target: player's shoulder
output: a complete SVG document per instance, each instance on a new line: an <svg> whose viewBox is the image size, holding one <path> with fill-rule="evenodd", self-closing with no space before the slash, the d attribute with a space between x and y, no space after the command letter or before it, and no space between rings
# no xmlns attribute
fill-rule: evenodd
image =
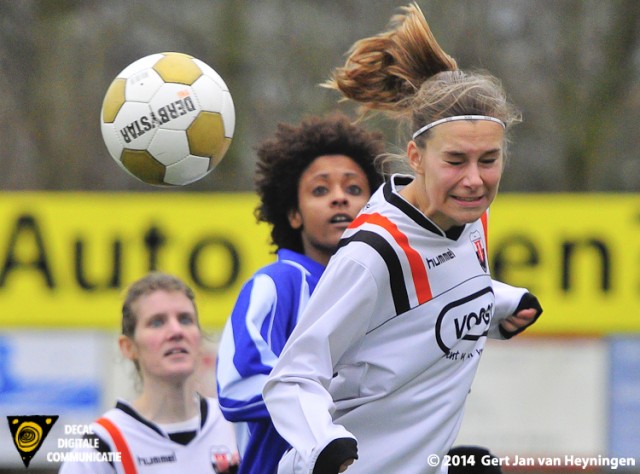
<svg viewBox="0 0 640 474"><path fill-rule="evenodd" d="M114 451L115 447L114 437L127 433L131 430L130 420L128 420L125 414L119 408L111 408L96 419L89 425L89 430L83 434L83 438L91 440L92 445L100 452Z"/></svg>
<svg viewBox="0 0 640 474"><path fill-rule="evenodd" d="M296 284L294 283L302 280L302 273L300 269L280 261L278 261L261 268L253 276L251 280L251 286L254 293L256 288L260 288L261 294L268 289L273 292L277 292Z"/></svg>
<svg viewBox="0 0 640 474"><path fill-rule="evenodd" d="M297 266L291 265L284 261L277 261L263 267L256 271L255 276L256 277L263 275L269 276L274 279L278 279L279 277L292 275L293 274L300 274L301 270Z"/></svg>
<svg viewBox="0 0 640 474"><path fill-rule="evenodd" d="M91 426L99 426L103 427L107 424L113 424L118 425L125 424L130 421L131 416L127 414L127 410L123 410L123 406L128 405L124 400L117 400L116 406L106 411L93 422Z"/></svg>
<svg viewBox="0 0 640 474"><path fill-rule="evenodd" d="M403 230L402 214L399 214L400 218L392 212L379 213L374 209L362 212L344 233L339 243L337 255L344 254L345 250L354 260L365 262L370 261L373 256L380 256L384 257L391 252L397 251L397 247L404 242L408 245L408 240L404 237Z"/></svg>
<svg viewBox="0 0 640 474"><path fill-rule="evenodd" d="M201 419L203 422L202 431L204 436L215 438L217 444L226 446L233 452L237 451L237 443L233 423L224 418L217 398L210 397L201 397Z"/></svg>
<svg viewBox="0 0 640 474"><path fill-rule="evenodd" d="M223 416L220 407L219 403L217 398L213 397L207 397L201 396L200 398L201 410L206 410L208 416L215 418Z"/></svg>
<svg viewBox="0 0 640 474"><path fill-rule="evenodd" d="M224 417L222 413L218 399L213 397L201 397L201 416L206 418L207 424L226 424L230 423Z"/></svg>
<svg viewBox="0 0 640 474"><path fill-rule="evenodd" d="M314 261L305 255L299 253L288 249L280 249L277 253L278 257L276 261L263 267L256 272L255 276L264 275L268 276L276 281L283 279L289 279L293 278L297 280L302 276L308 275L321 274L324 268L320 263Z"/></svg>

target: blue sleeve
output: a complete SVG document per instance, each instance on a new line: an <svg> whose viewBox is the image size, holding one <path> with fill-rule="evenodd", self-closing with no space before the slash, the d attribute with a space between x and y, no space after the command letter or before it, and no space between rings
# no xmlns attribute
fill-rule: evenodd
<svg viewBox="0 0 640 474"><path fill-rule="evenodd" d="M219 404L224 415L229 421L253 421L270 418L262 397L263 386L296 322L300 288L291 272L283 271L278 272L276 267L270 271L259 272L243 287L221 337L217 366L217 383Z"/></svg>

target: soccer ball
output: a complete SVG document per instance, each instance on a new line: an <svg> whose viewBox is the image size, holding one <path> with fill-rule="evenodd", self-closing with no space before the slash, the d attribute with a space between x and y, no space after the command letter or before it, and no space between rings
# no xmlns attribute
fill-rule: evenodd
<svg viewBox="0 0 640 474"><path fill-rule="evenodd" d="M221 160L230 146L235 126L235 112L232 98L226 84L217 72L205 63L191 56L182 53L169 52L149 55L134 62L124 69L112 82L105 95L101 112L101 128L103 139L110 154L119 166L133 176L146 183L159 186L182 186L202 178L213 170Z"/></svg>

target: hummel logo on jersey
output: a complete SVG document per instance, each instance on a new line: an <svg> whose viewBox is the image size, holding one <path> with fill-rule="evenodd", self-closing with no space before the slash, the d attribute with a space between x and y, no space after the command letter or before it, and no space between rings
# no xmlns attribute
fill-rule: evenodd
<svg viewBox="0 0 640 474"><path fill-rule="evenodd" d="M455 258L456 256L452 250L447 249L447 251L433 258L428 258L426 259L429 269L436 267L451 260Z"/></svg>
<svg viewBox="0 0 640 474"><path fill-rule="evenodd" d="M483 245L480 233L476 230L470 234L470 239L474 247L475 252L479 263L481 267L485 273L488 271L486 251Z"/></svg>
<svg viewBox="0 0 640 474"><path fill-rule="evenodd" d="M162 455L146 457L137 456L138 463L141 465L152 465L166 463L172 463L177 461L175 453L170 454Z"/></svg>

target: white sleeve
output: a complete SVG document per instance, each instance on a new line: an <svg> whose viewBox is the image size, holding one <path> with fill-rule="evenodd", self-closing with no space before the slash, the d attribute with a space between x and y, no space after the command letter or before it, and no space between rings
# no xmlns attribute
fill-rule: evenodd
<svg viewBox="0 0 640 474"><path fill-rule="evenodd" d="M334 424L332 418L334 404L328 389L336 365L344 353L364 337L379 294L375 281L368 270L361 265L348 259L335 256L332 260L323 275L267 382L263 394L268 409L279 433L294 447L304 464L304 472L311 472L320 452L335 438L356 438L341 425Z"/></svg>
<svg viewBox="0 0 640 474"><path fill-rule="evenodd" d="M495 307L494 314L491 321L488 337L496 339L506 339L500 332L499 327L500 323L509 316L513 315L524 294L529 291L525 288L521 288L512 286L496 280L492 280L492 285L494 290L495 300Z"/></svg>

